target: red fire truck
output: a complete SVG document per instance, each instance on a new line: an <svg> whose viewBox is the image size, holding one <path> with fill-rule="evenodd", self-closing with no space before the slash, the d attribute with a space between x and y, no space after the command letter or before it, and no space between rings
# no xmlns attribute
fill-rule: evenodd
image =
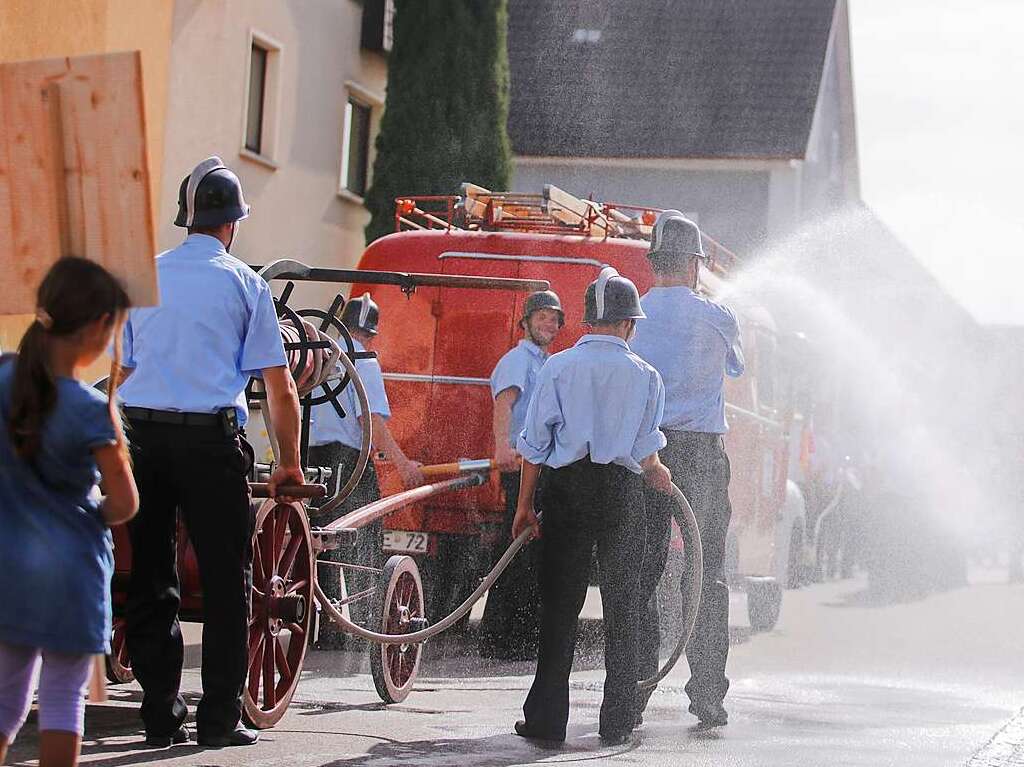
<svg viewBox="0 0 1024 767"><path fill-rule="evenodd" d="M657 209L582 200L550 185L540 194L495 193L466 183L458 196L409 197L396 201L396 232L371 243L360 260L360 269L546 279L562 299L567 321L552 352L571 346L585 331L582 320L584 290L604 265L611 265L646 292L653 280L645 254ZM356 284L352 296L368 291L381 306L381 335L376 344L394 414L390 426L407 455L429 465L494 455L489 377L499 358L518 341L522 299L508 292L422 288L408 296L377 286ZM755 629L770 629L779 615L783 585L797 578L804 542L804 505L797 487L788 478L793 413L782 358L785 344L767 311L757 306L734 306L740 316L747 374L727 383L728 450L732 464L731 496L733 507L729 568L732 584L748 590L750 620ZM475 491L440 498L389 518L384 547L419 557L432 612L443 616L473 588L497 536L504 505L496 475ZM738 264L736 256L710 238L704 239L711 269L703 271L701 290L715 297ZM385 494L400 489L392 471L378 460Z"/></svg>

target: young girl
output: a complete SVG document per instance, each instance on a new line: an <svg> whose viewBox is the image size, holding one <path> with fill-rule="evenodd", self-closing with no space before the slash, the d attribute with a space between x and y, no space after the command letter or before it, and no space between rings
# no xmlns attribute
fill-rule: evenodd
<svg viewBox="0 0 1024 767"><path fill-rule="evenodd" d="M112 376L109 398L81 381L83 373L115 339L113 372L120 367L120 329L130 302L124 290L101 266L84 259L68 257L57 261L38 288L36 319L21 340L18 355L0 356L0 563L0 742L0 764L29 711L34 674L41 664L39 679L40 766L51 767L77 764L84 719L84 696L95 654L108 652L111 629L110 581L113 563L109 525L126 522L137 510L138 496L126 454L125 440L115 408L116 379ZM96 485L101 475L105 499Z"/></svg>

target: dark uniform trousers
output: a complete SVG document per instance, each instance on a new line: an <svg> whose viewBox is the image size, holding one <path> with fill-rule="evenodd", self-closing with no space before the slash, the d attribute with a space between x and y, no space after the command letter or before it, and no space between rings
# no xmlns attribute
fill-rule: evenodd
<svg viewBox="0 0 1024 767"><path fill-rule="evenodd" d="M384 567L383 538L383 522L379 520L357 530L354 548L344 547L322 553L318 558L323 561L344 562L378 568ZM333 473L328 485L328 498L335 493L339 482L346 483L358 461L359 450L338 442L308 447L309 465L332 468ZM315 524L325 525L381 497L378 478L372 460L370 460L358 484L350 496L327 518L316 517ZM327 597L336 599L341 597L341 571L338 567L320 564L318 568L318 581ZM350 569L343 572L348 596L375 587L378 578L372 573ZM355 622L365 624L369 617L370 596L350 603L350 615ZM326 640L325 634L337 633L332 623L325 622L320 625L320 636ZM313 503L320 506L322 500Z"/></svg>
<svg viewBox="0 0 1024 767"><path fill-rule="evenodd" d="M539 587L538 578L543 540L532 540L521 549L489 591L480 628L482 649L491 649L499 656L513 658L535 657L539 631ZM501 473L501 482L507 503L497 546L491 556L488 569L494 565L510 544L512 537L512 527L518 502L521 472Z"/></svg>
<svg viewBox="0 0 1024 767"><path fill-rule="evenodd" d="M659 453L661 462L668 467L676 484L689 501L697 521L703 549L703 586L697 619L686 653L691 672L686 691L692 703L697 707L721 704L730 684L725 674L729 645L728 622L729 593L724 570L726 540L731 511L728 493L730 466L721 435L709 433L664 430L668 444ZM656 588L665 567L671 532L671 519L675 501L669 496L645 487L644 496L647 519L646 551L640 590L646 602L639 642L640 678L651 678L659 668L659 622Z"/></svg>
<svg viewBox="0 0 1024 767"><path fill-rule="evenodd" d="M543 738L564 740L569 710L569 677L572 666L580 612L586 596L593 550L597 546L603 614L606 677L600 717L600 733L610 735L630 731L635 719L638 700L636 692L637 668L636 648L640 563L643 553L642 477L620 466L594 464L587 457L564 468L547 470L541 503L543 546L540 575L541 603L541 628L536 676L523 708L528 728Z"/></svg>
<svg viewBox="0 0 1024 767"><path fill-rule="evenodd" d="M251 587L251 514L247 475L251 465L251 450L239 436L229 437L221 426L191 426L132 421L129 434L134 473L140 497L139 513L127 524L132 546L132 568L126 607L126 639L133 670L144 691L141 714L148 734L170 735L183 723L187 712L180 690L183 656L183 642L178 619L181 597L176 561L176 528L179 511L198 560L203 612L202 671L203 696L197 708L197 725L201 733L216 735L232 731L241 716L241 698L247 671L247 635Z"/></svg>

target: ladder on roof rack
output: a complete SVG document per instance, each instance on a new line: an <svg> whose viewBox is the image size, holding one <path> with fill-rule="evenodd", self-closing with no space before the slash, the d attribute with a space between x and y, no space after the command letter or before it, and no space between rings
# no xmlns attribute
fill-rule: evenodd
<svg viewBox="0 0 1024 767"><path fill-rule="evenodd" d="M411 228L415 229L458 228L471 230L512 231L573 235L597 238L616 237L647 240L658 209L629 206L611 206L579 198L553 185L545 185L541 195L509 192L496 193L483 187L468 182L462 184L459 196L419 196L396 199L396 230ZM630 216L625 210L635 211Z"/></svg>
<svg viewBox="0 0 1024 767"><path fill-rule="evenodd" d="M396 198L395 231L414 229L459 229L473 231L499 231L578 236L597 239L616 238L648 240L660 208L616 203L602 203L579 198L553 185L545 185L541 194L494 192L476 184L466 182L461 185L459 195L435 195ZM721 272L729 269L738 261L733 254L715 241L705 236L705 250L709 255L712 268Z"/></svg>

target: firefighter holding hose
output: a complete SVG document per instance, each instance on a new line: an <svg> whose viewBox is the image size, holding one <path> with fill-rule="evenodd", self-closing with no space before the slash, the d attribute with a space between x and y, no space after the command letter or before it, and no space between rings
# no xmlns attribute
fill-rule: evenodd
<svg viewBox="0 0 1024 767"><path fill-rule="evenodd" d="M660 455L694 511L703 547L704 572L700 607L686 652L692 675L685 689L691 701L689 709L704 727L723 726L729 721L723 703L729 684L725 674L729 644L728 629L729 594L724 571L726 539L732 509L728 494L730 467L722 438L727 429L725 414L724 376L737 377L743 373L744 364L736 315L728 308L696 293L701 263L706 261L698 227L676 210L663 211L655 222L648 257L655 275L655 286L641 299L646 318L638 322L632 350L659 371L666 387L664 416L660 424L668 443ZM639 645L641 678L651 677L659 667L659 622L655 590L665 566L670 539L673 500L664 494L645 492L647 538L641 594L647 605Z"/></svg>
<svg viewBox="0 0 1024 767"><path fill-rule="evenodd" d="M627 343L643 313L635 285L608 266L586 290L584 320L592 329L571 348L552 356L540 370L517 448L524 462L513 536L531 528L544 539L540 571L541 625L536 676L524 705L525 718L514 726L518 736L564 742L569 711L569 677L573 661L579 615L586 596L593 548L597 547L604 621L606 679L600 717L599 735L608 745L625 742L635 725L638 705L636 640L640 608L640 567L644 548L643 481L664 492L671 492L671 475L657 457L666 440L659 429L664 403L664 390L659 372L630 351ZM542 494L543 523L540 527L535 510L535 493L543 466L545 478Z"/></svg>
<svg viewBox="0 0 1024 767"><path fill-rule="evenodd" d="M328 495L334 495L339 483L343 485L357 464L362 440L362 422L367 416L360 412L353 386L348 386L341 394L340 404L346 415L341 418L330 401L314 406L311 416L309 464L332 468ZM356 360L356 369L365 388L370 410L373 444L394 465L407 489L425 484L419 464L406 456L386 425L391 412L380 365L376 358ZM355 351L361 352L371 348L379 332L380 311L378 305L367 293L347 301L339 318L350 333ZM383 521L377 521L357 531L355 558L338 551L326 552L322 559L330 561L345 561L376 568L384 567L383 544ZM337 510L332 520L379 499L381 494L377 475L372 461L367 463L359 484ZM323 564L318 574L326 596L340 598L339 568ZM326 621L321 627L317 647L329 650L340 645L343 633ZM368 589L376 582L369 574L351 570L346 575L349 594ZM368 599L352 602L351 610L357 622L365 621Z"/></svg>
<svg viewBox="0 0 1024 767"><path fill-rule="evenodd" d="M520 480L519 456L514 445L522 430L539 371L549 356L548 350L566 321L558 295L551 290L534 292L527 298L520 324L524 337L501 358L492 373L490 381L493 400L493 425L496 459L507 506L499 541L502 552L510 537L518 500ZM519 553L489 592L480 628L480 654L507 660L535 659L539 626L537 610L538 594L537 575L541 543L536 540Z"/></svg>
<svg viewBox="0 0 1024 767"><path fill-rule="evenodd" d="M189 232L183 244L157 257L161 305L132 311L124 331L123 374L127 377L120 389L130 426L132 463L140 497L139 513L129 526L132 549L132 568L126 608L126 638L134 672L144 691L141 711L148 746L163 747L190 740L183 724L188 712L180 690L184 646L178 620L180 595L176 564L175 535L179 512L195 550L204 600L202 679L203 695L196 712L198 743L208 747L250 745L258 739L257 733L240 725L242 690L246 678L249 601L252 583L250 498L247 480L253 452L243 439L247 414L245 388L250 376L262 377L280 451L280 463L269 480L272 495L278 486L304 484L299 455L299 414L297 393L285 356L272 295L266 282L229 253L241 222L249 213L238 177L215 156L201 162L180 184L176 224Z"/></svg>

